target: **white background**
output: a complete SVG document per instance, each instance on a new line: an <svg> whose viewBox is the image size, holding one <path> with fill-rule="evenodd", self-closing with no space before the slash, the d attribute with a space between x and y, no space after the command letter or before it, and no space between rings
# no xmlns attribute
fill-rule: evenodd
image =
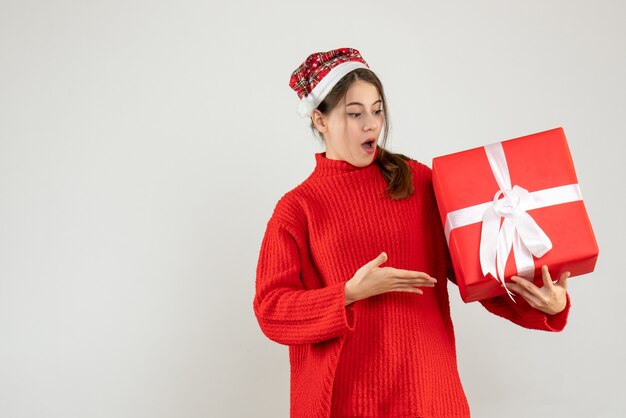
<svg viewBox="0 0 626 418"><path fill-rule="evenodd" d="M624 228L624 163L626 116L626 4L622 1L403 1L315 2L109 1L56 1L0 0L0 417L77 417L288 417L289 404L288 349L263 336L252 311L256 262L263 233L276 201L310 174L320 146L296 111L298 96L287 86L291 73L310 53L342 47L356 47L383 81L388 97L392 127L389 148L430 165L433 157L561 126L565 131L600 250L596 272L569 280L572 309L568 325L562 333L531 332L490 314L478 304L463 304L453 284L450 288L461 376L474 417L624 417L625 287L622 271Z"/></svg>

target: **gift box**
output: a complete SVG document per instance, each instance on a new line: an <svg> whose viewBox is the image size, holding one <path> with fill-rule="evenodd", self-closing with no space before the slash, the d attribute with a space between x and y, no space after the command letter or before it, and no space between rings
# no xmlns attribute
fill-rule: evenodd
<svg viewBox="0 0 626 418"><path fill-rule="evenodd" d="M572 277L592 272L595 267L599 251L583 200L564 131L562 127L434 158L432 164L433 186L451 257L457 282L462 299L466 303L509 293L506 284L514 274L534 281L538 287L543 286L541 265L548 265L552 280L557 280L562 272L569 271Z"/></svg>

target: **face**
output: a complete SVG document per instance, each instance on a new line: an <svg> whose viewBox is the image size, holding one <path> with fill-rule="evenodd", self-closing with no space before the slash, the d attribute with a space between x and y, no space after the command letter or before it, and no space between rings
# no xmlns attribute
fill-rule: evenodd
<svg viewBox="0 0 626 418"><path fill-rule="evenodd" d="M355 166L363 167L373 163L374 153L382 127L384 119L382 107L382 101L377 89L374 85L362 80L357 80L350 86L344 99L338 103L329 114L324 115L316 109L312 116L316 127L323 134L327 158L337 160L344 160Z"/></svg>

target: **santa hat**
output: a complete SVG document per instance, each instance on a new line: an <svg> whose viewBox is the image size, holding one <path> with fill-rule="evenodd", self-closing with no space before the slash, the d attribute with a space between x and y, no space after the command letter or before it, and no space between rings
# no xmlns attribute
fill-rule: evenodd
<svg viewBox="0 0 626 418"><path fill-rule="evenodd" d="M351 48L340 48L325 52L317 52L309 55L305 61L292 73L289 85L298 95L301 101L298 107L298 113L303 117L310 117L313 111L324 99L340 79L353 70L360 68L370 68L361 56L358 50Z"/></svg>

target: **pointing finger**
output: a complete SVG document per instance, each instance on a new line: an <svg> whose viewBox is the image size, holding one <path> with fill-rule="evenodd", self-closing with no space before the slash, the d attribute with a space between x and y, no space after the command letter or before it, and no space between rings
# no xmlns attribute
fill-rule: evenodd
<svg viewBox="0 0 626 418"><path fill-rule="evenodd" d="M436 283L436 279L432 278L433 279L417 278L399 278L399 283L412 286L423 286L434 287L435 283Z"/></svg>
<svg viewBox="0 0 626 418"><path fill-rule="evenodd" d="M413 279L418 278L430 280L436 282L437 280L428 274L424 272L409 270L401 269L390 267L389 270L392 275L396 277L408 279Z"/></svg>

